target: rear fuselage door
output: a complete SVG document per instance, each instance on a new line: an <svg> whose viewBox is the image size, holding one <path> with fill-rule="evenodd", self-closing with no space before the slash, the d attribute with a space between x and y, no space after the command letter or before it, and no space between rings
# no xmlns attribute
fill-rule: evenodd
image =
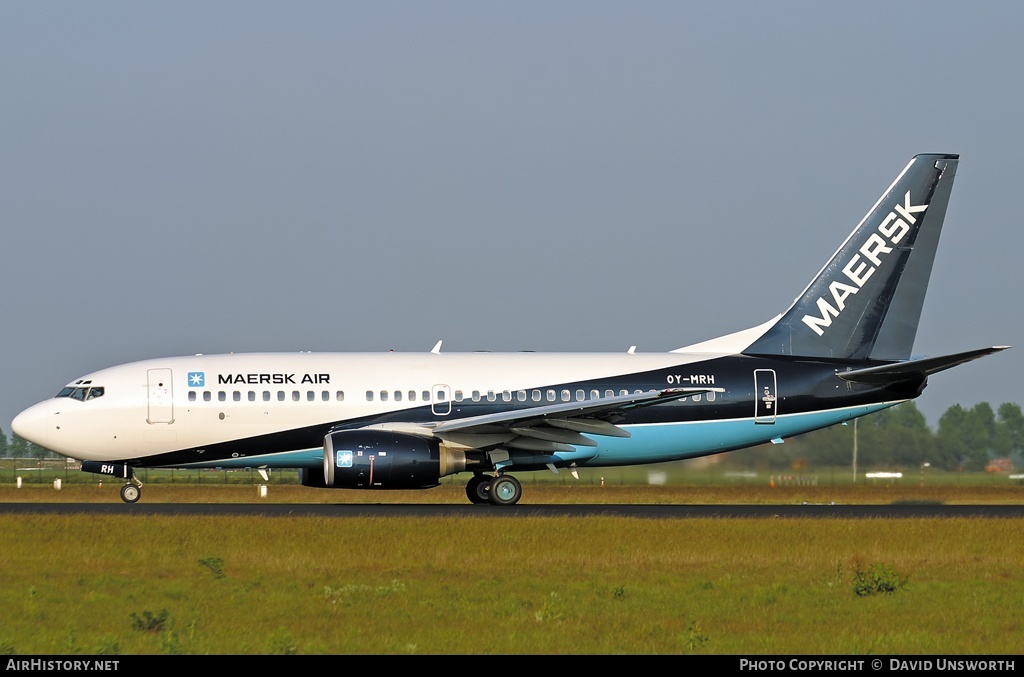
<svg viewBox="0 0 1024 677"><path fill-rule="evenodd" d="M754 374L754 385L755 415L754 422L758 424L774 424L777 416L778 399L776 373L773 369L755 369Z"/></svg>
<svg viewBox="0 0 1024 677"><path fill-rule="evenodd" d="M160 368L147 370L148 384L148 410L147 423L173 423L172 370L167 368Z"/></svg>

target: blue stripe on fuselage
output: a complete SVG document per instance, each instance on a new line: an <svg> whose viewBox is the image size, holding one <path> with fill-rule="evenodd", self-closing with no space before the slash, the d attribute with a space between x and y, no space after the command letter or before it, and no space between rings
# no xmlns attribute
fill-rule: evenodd
<svg viewBox="0 0 1024 677"><path fill-rule="evenodd" d="M655 463L699 457L762 444L777 438L784 438L827 427L887 408L901 402L896 401L883 403L807 413L779 416L773 424L754 423L753 418L726 420L622 426L631 433L631 438L614 438L591 436L600 443L594 455L588 460L575 462L582 467L612 466Z"/></svg>
<svg viewBox="0 0 1024 677"><path fill-rule="evenodd" d="M268 454L256 456L247 456L210 461L181 464L166 467L211 468L243 469L248 468L317 468L322 466L324 450L323 446L309 449Z"/></svg>

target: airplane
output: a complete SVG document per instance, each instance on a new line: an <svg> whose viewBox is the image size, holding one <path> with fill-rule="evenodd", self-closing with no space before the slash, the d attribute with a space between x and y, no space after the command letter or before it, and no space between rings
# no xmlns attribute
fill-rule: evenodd
<svg viewBox="0 0 1024 677"><path fill-rule="evenodd" d="M12 422L14 432L36 444L81 462L81 470L124 480L119 496L128 504L140 500L142 484L135 471L145 468L257 469L264 477L274 469L297 469L302 486L371 490L432 488L445 476L469 472L465 493L470 503L506 506L518 503L524 491L514 472L567 470L660 463L717 454L773 442L858 418L918 397L933 374L1010 347L1001 345L934 357L912 357L913 344L959 158L958 154L916 154L786 311L765 322L741 331L662 353L639 353L633 348L618 353L441 352L441 341L423 353L263 353L184 356L145 360L98 370L71 382L54 396L23 411Z"/></svg>

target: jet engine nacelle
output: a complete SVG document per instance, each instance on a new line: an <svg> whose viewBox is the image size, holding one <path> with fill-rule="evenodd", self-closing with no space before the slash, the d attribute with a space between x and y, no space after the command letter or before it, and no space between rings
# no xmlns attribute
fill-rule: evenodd
<svg viewBox="0 0 1024 677"><path fill-rule="evenodd" d="M313 472L303 473L301 480L304 485L332 488L396 489L430 488L438 485L440 477L463 471L466 465L465 453L445 447L438 439L382 430L333 431L325 437L323 475Z"/></svg>

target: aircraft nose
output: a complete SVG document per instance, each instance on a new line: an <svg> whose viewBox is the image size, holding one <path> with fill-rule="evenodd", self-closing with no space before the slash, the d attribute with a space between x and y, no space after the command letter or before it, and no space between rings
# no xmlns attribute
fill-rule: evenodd
<svg viewBox="0 0 1024 677"><path fill-rule="evenodd" d="M51 404L44 402L30 407L19 414L12 420L12 429L14 433L26 440L43 447L49 448L47 444L50 435L49 420Z"/></svg>

